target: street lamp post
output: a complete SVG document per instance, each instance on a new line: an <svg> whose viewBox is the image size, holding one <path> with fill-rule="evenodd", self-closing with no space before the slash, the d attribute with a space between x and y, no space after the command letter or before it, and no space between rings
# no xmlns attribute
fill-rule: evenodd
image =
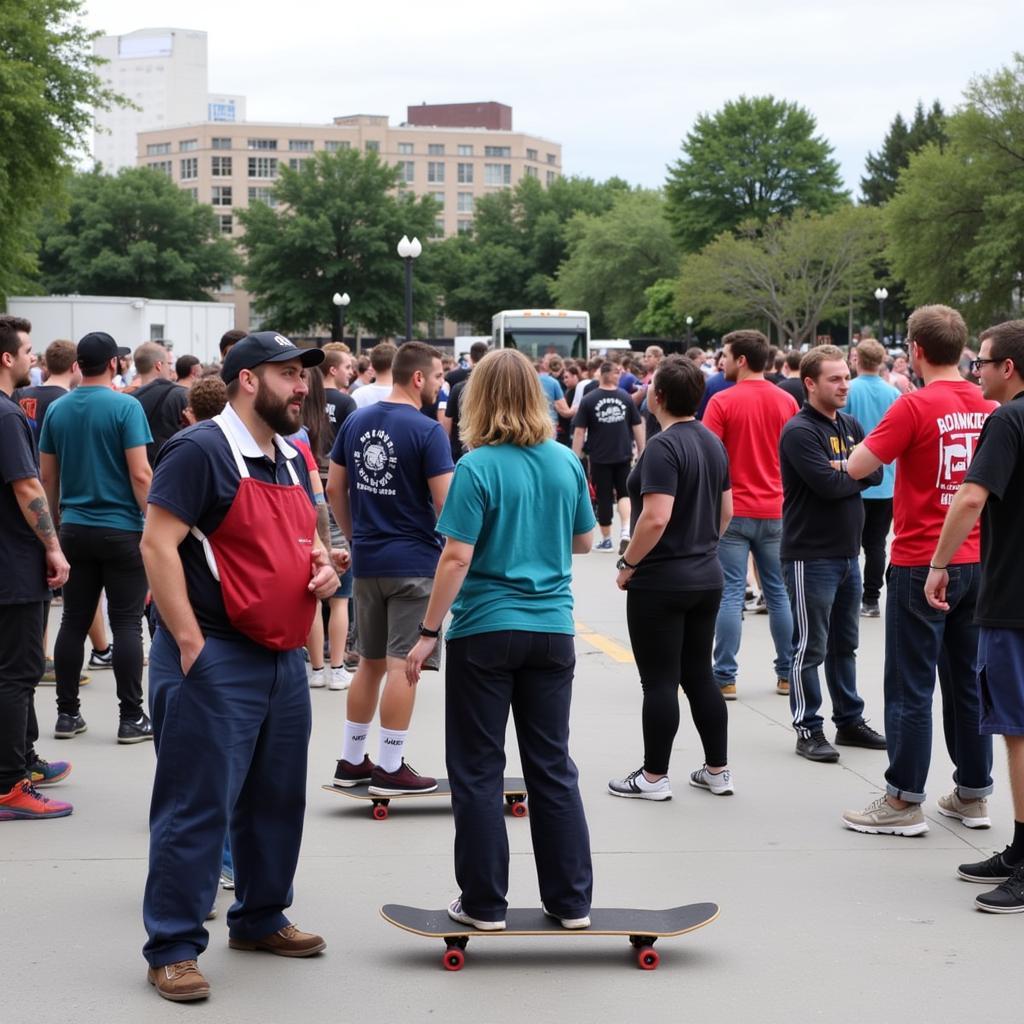
<svg viewBox="0 0 1024 1024"><path fill-rule="evenodd" d="M884 344L884 334L885 330L884 323L884 305L889 293L885 287L878 287L874 292L874 296L878 302L879 306L879 325L880 329L879 336L879 341Z"/></svg>
<svg viewBox="0 0 1024 1024"><path fill-rule="evenodd" d="M692 333L693 317L690 315L686 315L685 321L687 328L687 348L691 347L692 343Z"/></svg>
<svg viewBox="0 0 1024 1024"><path fill-rule="evenodd" d="M422 251L422 245L416 237L410 240L407 236L403 235L397 246L398 255L403 259L405 266L405 335L406 341L411 340L412 332L413 302L413 293L412 289L413 275L412 265L414 260L419 257Z"/></svg>
<svg viewBox="0 0 1024 1024"><path fill-rule="evenodd" d="M343 340L344 327L346 310L351 300L348 293L339 293L335 292L333 296L332 301L334 308L334 315L331 341L339 341Z"/></svg>

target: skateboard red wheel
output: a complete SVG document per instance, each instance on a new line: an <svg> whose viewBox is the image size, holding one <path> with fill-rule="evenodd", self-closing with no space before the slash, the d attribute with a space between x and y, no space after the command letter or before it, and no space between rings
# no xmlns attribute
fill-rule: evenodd
<svg viewBox="0 0 1024 1024"><path fill-rule="evenodd" d="M643 970L655 970L660 962L660 955L653 947L648 946L638 949L637 961L639 968Z"/></svg>
<svg viewBox="0 0 1024 1024"><path fill-rule="evenodd" d="M372 813L373 818L379 821L386 820L389 815L388 806L381 804L373 806Z"/></svg>
<svg viewBox="0 0 1024 1024"><path fill-rule="evenodd" d="M518 801L511 804L511 812L514 817L523 817L527 815L527 807L525 803L521 801Z"/></svg>
<svg viewBox="0 0 1024 1024"><path fill-rule="evenodd" d="M446 952L443 958L443 965L446 970L451 971L458 971L463 968L465 961L465 955L461 949L455 948L449 948Z"/></svg>

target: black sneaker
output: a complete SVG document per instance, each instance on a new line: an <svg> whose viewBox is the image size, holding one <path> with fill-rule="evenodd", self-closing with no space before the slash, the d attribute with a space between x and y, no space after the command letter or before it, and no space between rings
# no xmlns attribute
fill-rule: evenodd
<svg viewBox="0 0 1024 1024"><path fill-rule="evenodd" d="M53 732L54 739L69 739L87 730L87 724L80 714L73 715L61 713L58 717Z"/></svg>
<svg viewBox="0 0 1024 1024"><path fill-rule="evenodd" d="M90 655L88 666L93 669L108 669L112 668L112 645L109 645L105 651L97 651L94 647Z"/></svg>
<svg viewBox="0 0 1024 1024"><path fill-rule="evenodd" d="M862 617L869 618L876 618L880 617L880 608L878 602L863 601L861 607L860 613Z"/></svg>
<svg viewBox="0 0 1024 1024"><path fill-rule="evenodd" d="M867 748L872 749L886 749L886 738L870 727L863 720L855 724L837 728L835 743L841 745Z"/></svg>
<svg viewBox="0 0 1024 1024"><path fill-rule="evenodd" d="M840 754L826 739L823 732L819 730L806 737L798 736L795 749L797 754L809 760L826 763L833 763L839 760Z"/></svg>
<svg viewBox="0 0 1024 1024"><path fill-rule="evenodd" d="M343 759L338 761L333 781L333 785L340 788L347 788L370 782L375 766L368 756L364 755L363 759L357 766Z"/></svg>
<svg viewBox="0 0 1024 1024"><path fill-rule="evenodd" d="M1024 912L1024 863L1015 868L1009 878L1004 881L994 889L978 896L975 901L976 906L981 910L992 913L1001 913L1006 914Z"/></svg>
<svg viewBox="0 0 1024 1024"><path fill-rule="evenodd" d="M986 884L1004 882L1013 874L1014 867L1005 860L1005 855L1010 849L1009 845L1004 851L995 854L986 860L978 862L962 864L957 868L957 876L968 881Z"/></svg>
<svg viewBox="0 0 1024 1024"><path fill-rule="evenodd" d="M117 744L132 744L153 739L153 729L150 719L143 713L137 721L122 720L119 725L117 736Z"/></svg>

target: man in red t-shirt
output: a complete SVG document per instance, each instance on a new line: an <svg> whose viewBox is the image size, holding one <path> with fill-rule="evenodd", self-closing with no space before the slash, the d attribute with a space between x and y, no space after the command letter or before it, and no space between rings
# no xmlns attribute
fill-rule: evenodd
<svg viewBox="0 0 1024 1024"><path fill-rule="evenodd" d="M722 440L729 456L735 514L719 543L719 556L724 576L724 588L716 623L713 672L726 700L736 699L737 656L741 638L743 601L746 587L748 557L752 552L760 577L769 617L769 625L775 648L776 693L788 696L793 644L792 612L782 577L780 555L783 498L778 445L783 426L799 410L795 399L764 378L769 349L767 338L757 330L739 330L723 337L726 378L737 385L715 394L707 404L702 423Z"/></svg>
<svg viewBox="0 0 1024 1024"><path fill-rule="evenodd" d="M980 574L980 537L977 525L950 560L946 613L928 606L923 589L946 514L963 481L987 416L998 406L959 374L958 364L967 341L967 328L959 313L944 305L919 307L908 320L908 339L913 369L926 386L901 396L848 460L847 473L861 479L883 463L897 462L894 502L895 537L891 551L887 583L884 686L887 750L886 793L861 812L846 811L842 817L848 828L869 833L916 835L929 830L921 808L931 756L932 704L937 667L942 695L945 739L954 768L954 793L939 798L939 812L972 828L990 826L986 798L991 791L992 737L979 735L979 706L976 685L978 629L974 621Z"/></svg>

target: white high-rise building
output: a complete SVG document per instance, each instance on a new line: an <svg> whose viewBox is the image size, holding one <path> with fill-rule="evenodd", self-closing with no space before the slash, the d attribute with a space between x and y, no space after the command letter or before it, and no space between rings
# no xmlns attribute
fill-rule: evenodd
<svg viewBox="0 0 1024 1024"><path fill-rule="evenodd" d="M98 73L106 85L130 100L139 108L119 107L97 112L97 128L94 134L93 156L110 174L137 163L137 133L210 120L245 120L245 98L238 96L210 95L208 89L207 35L204 31L169 28L146 28L122 35L98 37L94 43L94 53L108 62L98 67Z"/></svg>

